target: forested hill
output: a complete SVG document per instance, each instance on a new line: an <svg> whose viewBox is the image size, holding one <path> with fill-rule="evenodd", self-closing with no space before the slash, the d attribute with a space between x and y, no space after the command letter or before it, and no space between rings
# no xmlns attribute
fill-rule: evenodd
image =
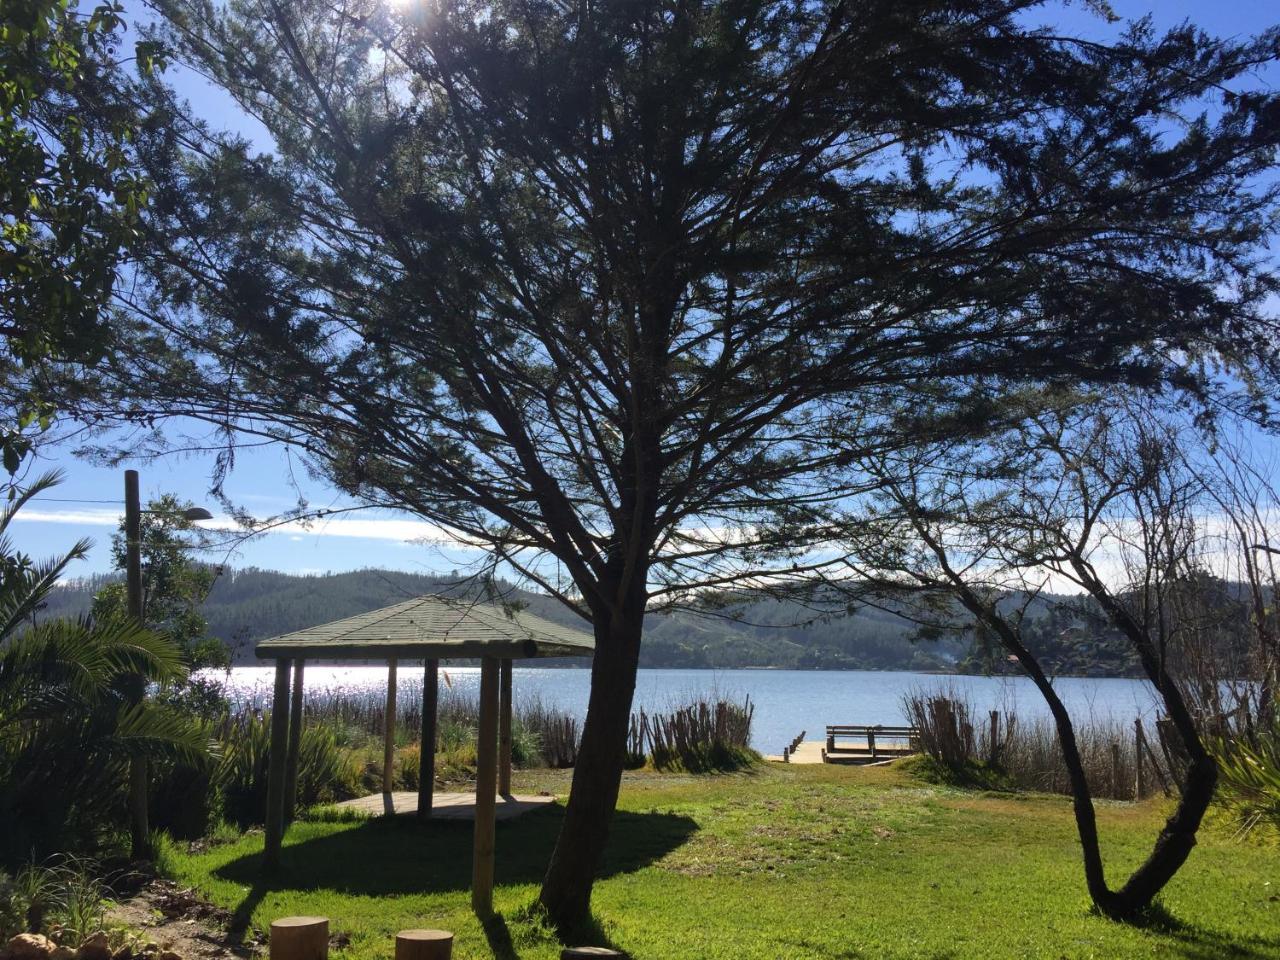
<svg viewBox="0 0 1280 960"><path fill-rule="evenodd" d="M902 669L959 672L997 672L1012 669L1001 652L979 649L971 632L932 640L917 639L915 625L891 613L865 608L847 616L805 625L806 611L793 604L761 599L735 611L740 621L682 612L648 616L640 663L646 667L842 669ZM202 609L212 634L230 644L237 663L253 662L252 647L257 640L343 618L428 593L460 593L456 578L374 569L323 575L297 575L251 568L222 573ZM1031 621L1024 626L1024 636L1048 672L1060 675L1135 676L1140 670L1129 645L1107 626L1099 611L1072 597L1043 597L1030 604ZM56 591L41 616L87 612L94 593L113 578L97 577L65 584ZM498 584L501 595L524 602L532 613L557 622L583 628L577 616L553 599ZM1222 618L1225 623L1240 615L1240 602L1224 591ZM586 665L576 661L545 661L538 665ZM1006 598L1011 605L1025 606L1027 597Z"/></svg>
<svg viewBox="0 0 1280 960"><path fill-rule="evenodd" d="M804 616L797 608L768 601L750 606L743 617L753 625L683 613L648 617L641 665L651 667L769 667L815 669L893 669L950 670L966 654L968 645L955 641L912 642L914 626L891 614L867 610L830 622L794 627ZM427 593L449 592L452 579L398 571L372 569L324 575L297 575L251 568L226 572L220 576L202 610L214 635L231 644L238 662L252 662L252 644L259 639L346 617ZM56 591L43 615L77 614L88 610L92 594L111 578L97 577L68 583ZM577 617L552 598L523 592L514 593L534 614L563 623L582 626Z"/></svg>

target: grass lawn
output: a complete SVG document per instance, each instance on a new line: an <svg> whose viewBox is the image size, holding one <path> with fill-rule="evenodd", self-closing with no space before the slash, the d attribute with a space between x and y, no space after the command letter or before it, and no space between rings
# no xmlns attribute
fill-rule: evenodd
<svg viewBox="0 0 1280 960"><path fill-rule="evenodd" d="M602 877L594 889L595 942L609 942L639 960L825 958L1280 958L1280 849L1232 840L1227 830L1209 830L1162 898L1165 919L1138 929L1102 919L1090 913L1068 801L1064 798L970 793L920 783L899 770L768 764L746 773L710 777L628 774ZM258 881L261 834L170 859L170 872L236 913L234 927L266 929L273 917L300 914L327 915L333 932L350 936L349 946L334 960L389 958L397 929L439 926L456 932L455 958L557 959L560 945L528 914L561 819L558 806L497 826L497 918L483 928L469 912L470 824L442 822L420 826L411 819L296 823L287 834L280 877L266 886ZM1146 855L1161 821L1161 804L1103 804L1098 813L1113 884ZM567 777L546 771L516 774L516 792L567 791Z"/></svg>

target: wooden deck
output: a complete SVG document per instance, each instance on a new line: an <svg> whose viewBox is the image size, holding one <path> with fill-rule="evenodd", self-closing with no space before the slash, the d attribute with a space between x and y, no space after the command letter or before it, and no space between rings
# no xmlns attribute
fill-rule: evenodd
<svg viewBox="0 0 1280 960"><path fill-rule="evenodd" d="M388 795L379 793L336 803L337 808L361 812L373 816L416 813L418 805L418 796L416 792L398 791L389 795L393 810L388 810ZM434 793L431 818L440 819L475 820L475 795L470 793ZM549 795L501 795L497 797L495 814L497 820L508 820L555 803L556 797Z"/></svg>

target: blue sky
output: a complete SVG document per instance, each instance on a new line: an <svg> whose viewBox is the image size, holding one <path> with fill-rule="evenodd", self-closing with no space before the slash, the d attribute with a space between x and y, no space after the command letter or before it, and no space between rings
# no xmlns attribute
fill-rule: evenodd
<svg viewBox="0 0 1280 960"><path fill-rule="evenodd" d="M479 553L448 543L437 530L406 515L388 511L363 511L314 523L307 529L288 526L233 548L229 543L208 556L209 560L297 572L326 572L376 566L429 573L463 569L480 561ZM122 509L123 468L103 468L78 459L67 450L46 450L32 472L56 467L66 472L66 482L24 511L14 529L18 548L36 556L51 555L87 535L97 542L88 559L71 571L74 576L109 570L109 541ZM280 450L242 451L224 487L229 498L262 519L294 506L299 491L313 508L343 508L351 504L321 479L313 478ZM1111 6L1124 19L1150 14L1161 28L1189 19L1213 33L1230 37L1252 34L1280 21L1280 9L1273 0L1162 0L1158 3L1117 0ZM169 492L219 512L218 504L208 496L214 453L192 453L133 465L140 471L143 499ZM223 93L193 74L172 70L169 79L214 124L255 136L254 126ZM1039 20L1058 19L1065 31L1105 38L1114 31L1089 12L1083 2L1062 10L1048 6ZM138 21L146 18L140 3L127 0L127 16ZM224 519L209 526L229 526Z"/></svg>

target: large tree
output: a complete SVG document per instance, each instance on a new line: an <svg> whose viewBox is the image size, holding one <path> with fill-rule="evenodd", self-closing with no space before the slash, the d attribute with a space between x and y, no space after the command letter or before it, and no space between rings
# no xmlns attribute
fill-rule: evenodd
<svg viewBox="0 0 1280 960"><path fill-rule="evenodd" d="M171 122L149 131L150 171L157 183L148 285L127 298L113 364L97 370L102 400L80 399L86 416L201 419L226 433L287 444L351 496L412 511L484 546L587 617L597 638L590 701L566 816L540 896L556 923L583 919L617 796L645 610L711 586L803 576L822 537L821 509L862 489L848 463L929 434L981 431L1005 415L1001 396L1060 380L1201 386L1209 357L1269 372L1273 326L1260 305L1274 284L1255 260L1271 229L1275 195L1260 177L1275 160L1277 102L1250 89L1249 70L1274 57L1275 37L1224 43L1186 26L1164 37L1141 23L1100 45L1032 26L1039 3L1003 0L961 2L720 0L558 3L535 0L385 4L374 0L157 0L174 53L222 86L266 131L255 146L206 128L195 109L170 100Z"/></svg>
<svg viewBox="0 0 1280 960"><path fill-rule="evenodd" d="M0 451L6 471L14 473L40 425L47 425L51 410L37 380L24 375L48 359L88 363L102 358L108 342L105 316L120 265L134 240L138 208L146 199L146 181L130 162L130 142L139 120L135 102L130 96L131 76L120 66L125 57L122 6L113 0L92 7L61 0L7 0L0 30L0 210L0 330L5 336L0 355L0 383L22 382L21 389L7 390L0 419ZM135 46L133 61L144 76L158 65L155 46L144 41Z"/></svg>

